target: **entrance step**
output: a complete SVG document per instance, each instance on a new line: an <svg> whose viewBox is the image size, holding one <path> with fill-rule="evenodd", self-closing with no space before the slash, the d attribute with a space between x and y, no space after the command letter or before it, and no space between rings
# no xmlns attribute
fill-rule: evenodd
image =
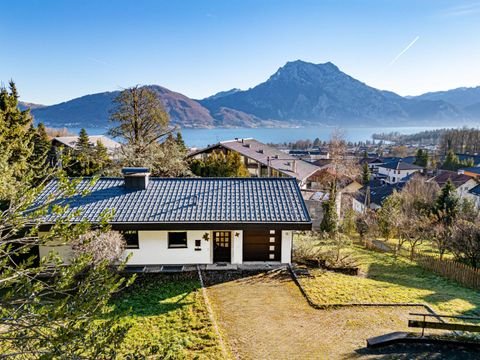
<svg viewBox="0 0 480 360"><path fill-rule="evenodd" d="M217 263L211 264L206 265L206 270L237 270L238 268L239 267L235 264L221 262Z"/></svg>

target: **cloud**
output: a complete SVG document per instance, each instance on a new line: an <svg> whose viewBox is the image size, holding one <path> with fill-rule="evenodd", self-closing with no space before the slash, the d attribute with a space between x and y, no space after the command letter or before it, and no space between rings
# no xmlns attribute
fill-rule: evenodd
<svg viewBox="0 0 480 360"><path fill-rule="evenodd" d="M441 12L440 15L446 17L452 17L467 16L480 13L480 2L473 2L475 3L461 5L448 8Z"/></svg>
<svg viewBox="0 0 480 360"><path fill-rule="evenodd" d="M389 64L389 66L391 66L405 53L419 40L420 36L416 36L400 53L396 55L396 56Z"/></svg>

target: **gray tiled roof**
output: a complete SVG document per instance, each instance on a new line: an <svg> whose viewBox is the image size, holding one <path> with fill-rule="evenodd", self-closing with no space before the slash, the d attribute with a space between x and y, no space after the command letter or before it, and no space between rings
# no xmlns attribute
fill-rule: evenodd
<svg viewBox="0 0 480 360"><path fill-rule="evenodd" d="M267 145L254 139L248 138L247 139L243 139L223 141L206 149L201 150L189 155L191 156L214 148L223 147L241 154L262 164L270 167L288 176L296 178L300 181L304 181L311 175L322 168L313 164L281 151L272 146ZM293 171L294 165L293 165L295 161L295 172ZM270 159L270 164L268 163L268 159Z"/></svg>
<svg viewBox="0 0 480 360"><path fill-rule="evenodd" d="M125 188L123 178L101 178L91 187L90 179L84 178L77 188L79 194L86 189L90 192L85 196L78 195L64 200L69 206L70 212L80 210L82 215L73 221L85 219L91 222L97 222L102 211L114 208L115 214L111 223L219 223L300 223L307 224L311 221L302 198L296 179L288 178L151 178L147 190L134 190ZM51 181L36 201L42 204L49 196L57 191L57 181ZM55 219L55 215L48 215L44 223L52 223Z"/></svg>
<svg viewBox="0 0 480 360"><path fill-rule="evenodd" d="M417 165L402 161L403 160L396 160L383 164L384 165L379 165L379 167L387 168L397 170L421 170L424 168Z"/></svg>

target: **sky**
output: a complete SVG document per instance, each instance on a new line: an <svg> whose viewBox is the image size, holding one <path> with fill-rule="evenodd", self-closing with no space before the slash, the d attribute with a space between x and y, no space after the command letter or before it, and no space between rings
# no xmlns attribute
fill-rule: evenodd
<svg viewBox="0 0 480 360"><path fill-rule="evenodd" d="M0 81L5 85L11 78L15 81L23 101L49 105L92 93L117 90L139 84L158 84L196 99L207 97L217 92L234 88L248 89L264 81L286 62L299 59L315 63L333 62L344 72L376 88L394 91L402 95L417 95L425 92L480 85L480 0L246 0L80 0L58 1L53 0L1 1L0 10Z"/></svg>

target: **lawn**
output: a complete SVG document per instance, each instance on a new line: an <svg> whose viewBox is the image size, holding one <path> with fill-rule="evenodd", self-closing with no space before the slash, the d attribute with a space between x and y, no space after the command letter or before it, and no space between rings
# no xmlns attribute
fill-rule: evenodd
<svg viewBox="0 0 480 360"><path fill-rule="evenodd" d="M218 340L209 317L200 288L200 284L196 273L185 274L145 274L136 279L135 283L115 300L114 304L116 313L121 315L121 322L131 325L120 349L121 357L130 359L135 358L192 359L218 359L222 358Z"/></svg>
<svg viewBox="0 0 480 360"><path fill-rule="evenodd" d="M353 245L350 249L362 272L361 276L350 276L317 269L310 271L314 278L301 278L301 282L307 292L316 303L321 304L370 303L426 303L439 313L443 314L464 315L480 315L480 292L463 287L457 283L425 270L408 259L402 258L395 258L392 254L375 252L364 249L357 245Z"/></svg>

